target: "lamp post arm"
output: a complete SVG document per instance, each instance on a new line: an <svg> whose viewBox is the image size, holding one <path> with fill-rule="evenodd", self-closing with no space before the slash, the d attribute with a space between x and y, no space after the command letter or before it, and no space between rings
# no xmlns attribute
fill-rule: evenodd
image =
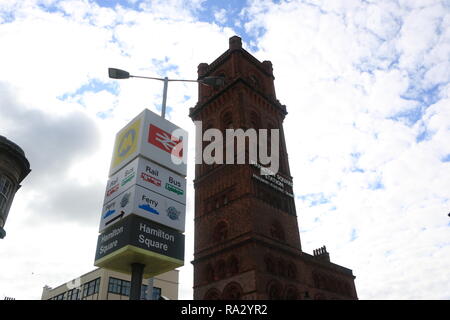
<svg viewBox="0 0 450 320"><path fill-rule="evenodd" d="M128 77L133 78L139 78L150 79L163 81L166 79L162 78L150 77L143 76L139 76L131 75Z"/></svg>

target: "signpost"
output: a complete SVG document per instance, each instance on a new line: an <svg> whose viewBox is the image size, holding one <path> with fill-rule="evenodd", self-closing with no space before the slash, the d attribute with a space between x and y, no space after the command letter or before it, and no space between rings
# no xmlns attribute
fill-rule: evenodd
<svg viewBox="0 0 450 320"><path fill-rule="evenodd" d="M155 192L135 184L114 199L104 205L100 225L100 232L111 226L129 215L134 214L172 228L181 232L185 232L185 205Z"/></svg>
<svg viewBox="0 0 450 320"><path fill-rule="evenodd" d="M184 265L184 242L186 199L186 184L187 132L154 113L146 109L117 133L110 167L109 176L105 192L94 265L100 267L132 275L131 299L139 299L140 287L143 276L148 278Z"/></svg>
<svg viewBox="0 0 450 320"><path fill-rule="evenodd" d="M95 257L95 265L101 267L124 273L130 273L130 265L133 263L140 263L144 265L143 276L148 278L184 265L184 235L179 232L135 215L130 215L109 228L99 235Z"/></svg>
<svg viewBox="0 0 450 320"><path fill-rule="evenodd" d="M136 117L116 135L109 175L110 177L138 156L151 160L184 177L186 176L187 170L186 160L187 158L187 148L183 148L187 143L187 132L169 121L146 109Z"/></svg>

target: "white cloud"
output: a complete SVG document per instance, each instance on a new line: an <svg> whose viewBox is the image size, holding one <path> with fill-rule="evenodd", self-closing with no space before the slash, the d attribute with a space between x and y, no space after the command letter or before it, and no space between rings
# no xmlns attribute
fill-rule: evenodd
<svg viewBox="0 0 450 320"><path fill-rule="evenodd" d="M223 8L221 8L214 13L214 17L220 24L224 24L228 20L227 15L227 10Z"/></svg>

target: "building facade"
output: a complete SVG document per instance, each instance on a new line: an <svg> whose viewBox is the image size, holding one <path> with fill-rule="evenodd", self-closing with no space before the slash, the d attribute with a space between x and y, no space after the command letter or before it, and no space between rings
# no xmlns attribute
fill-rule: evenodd
<svg viewBox="0 0 450 320"><path fill-rule="evenodd" d="M276 99L272 66L270 61L261 62L243 49L241 39L236 36L229 39L229 49L210 64L202 63L198 66L198 77L223 76L226 82L221 88L199 85L199 100L195 107L190 109L191 120L202 122L202 135L207 129L216 128L225 134L225 129L270 129L279 129L279 170L276 176L261 175L259 163L253 164L196 164L194 185L195 191L195 243L193 264L194 268L194 299L357 299L352 270L332 263L325 247L318 249L311 255L302 251L288 158L283 129L283 120L287 114L286 107ZM245 153L248 159L249 151L247 146Z"/></svg>
<svg viewBox="0 0 450 320"><path fill-rule="evenodd" d="M76 279L54 288L44 286L41 300L129 300L131 276L101 268L98 268L90 272L81 276L78 284ZM141 294L141 300L178 300L179 270L173 270L168 272L161 274L153 278L153 282L152 299L149 298L148 280L142 281Z"/></svg>
<svg viewBox="0 0 450 320"><path fill-rule="evenodd" d="M31 171L29 162L25 156L24 152L18 145L4 137L0 135L0 238L4 238L6 236L6 232L4 228L14 197L17 191L21 186L20 184L29 173Z"/></svg>

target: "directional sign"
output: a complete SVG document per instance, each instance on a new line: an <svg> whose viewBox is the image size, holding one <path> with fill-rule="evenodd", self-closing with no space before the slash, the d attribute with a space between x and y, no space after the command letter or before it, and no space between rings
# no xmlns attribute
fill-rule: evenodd
<svg viewBox="0 0 450 320"><path fill-rule="evenodd" d="M95 266L130 274L131 270L130 265L137 262L145 265L144 276L146 278L168 271L181 266L184 264L184 235L176 231L135 215L129 215L104 231L98 238L97 247L95 257Z"/></svg>
<svg viewBox="0 0 450 320"><path fill-rule="evenodd" d="M134 185L124 191L112 200L106 203L103 208L100 224L100 233L108 227L113 225L130 214L134 214L153 221L168 227L184 232L185 228L185 205L166 197L138 185Z"/></svg>
<svg viewBox="0 0 450 320"><path fill-rule="evenodd" d="M169 121L147 109L142 112L118 133L116 137L110 169L109 175L112 176L138 156L144 157L183 176L186 176L187 170L186 162L187 156L187 139L188 135L186 131L178 127Z"/></svg>
<svg viewBox="0 0 450 320"><path fill-rule="evenodd" d="M107 183L107 187L105 192L104 203L105 204L111 201L121 194L127 189L136 184L145 188L153 191L173 200L180 202L182 204L186 204L186 180L185 178L142 157L138 157L110 178Z"/></svg>

